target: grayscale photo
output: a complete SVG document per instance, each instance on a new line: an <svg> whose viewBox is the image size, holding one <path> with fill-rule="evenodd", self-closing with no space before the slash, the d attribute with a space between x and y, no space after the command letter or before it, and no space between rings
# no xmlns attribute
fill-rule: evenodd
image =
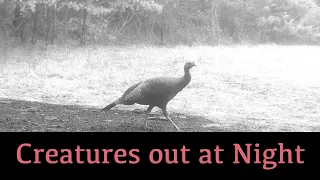
<svg viewBox="0 0 320 180"><path fill-rule="evenodd" d="M320 0L0 0L0 132L7 132L320 132Z"/></svg>

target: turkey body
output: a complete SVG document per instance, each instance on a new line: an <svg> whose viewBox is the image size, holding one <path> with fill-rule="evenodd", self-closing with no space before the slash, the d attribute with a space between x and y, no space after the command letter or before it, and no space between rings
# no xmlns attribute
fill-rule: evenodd
<svg viewBox="0 0 320 180"><path fill-rule="evenodd" d="M128 105L138 104L143 105L149 105L146 113L145 124L145 128L148 129L147 124L148 115L154 107L158 107L158 108L162 109L164 115L174 126L178 131L181 131L173 122L169 116L166 107L169 101L171 100L190 83L191 79L190 69L196 64L188 62L184 67L184 75L181 77L164 77L166 76L152 78L135 84L127 89L123 94L123 95L100 111L108 111L113 107L119 104Z"/></svg>
<svg viewBox="0 0 320 180"><path fill-rule="evenodd" d="M167 105L168 102L175 97L177 93L181 91L189 83L191 78L187 78L165 77L158 77L156 78L148 79L133 86L127 89L127 90L121 98L120 101L125 105L132 105L136 103L143 105L152 105L157 107L162 108Z"/></svg>

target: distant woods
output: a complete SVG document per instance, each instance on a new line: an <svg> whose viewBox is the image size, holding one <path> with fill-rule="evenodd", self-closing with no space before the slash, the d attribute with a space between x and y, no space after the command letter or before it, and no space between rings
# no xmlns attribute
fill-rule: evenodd
<svg viewBox="0 0 320 180"><path fill-rule="evenodd" d="M17 42L27 45L41 43L48 45L65 43L94 44L130 44L137 43L171 45L182 44L186 45L205 44L209 45L247 43L256 44L270 43L283 44L320 44L320 0L72 0L0 0L0 40L6 43Z"/></svg>

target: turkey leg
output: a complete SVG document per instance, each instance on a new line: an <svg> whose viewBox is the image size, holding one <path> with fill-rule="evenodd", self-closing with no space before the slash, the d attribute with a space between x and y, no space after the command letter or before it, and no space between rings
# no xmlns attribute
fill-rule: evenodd
<svg viewBox="0 0 320 180"><path fill-rule="evenodd" d="M182 132L182 130L180 130L180 127L179 129L171 119L169 116L167 111L166 108L162 108L163 113L166 118L172 123L177 131Z"/></svg>
<svg viewBox="0 0 320 180"><path fill-rule="evenodd" d="M149 130L152 129L147 126L147 122L149 114L152 110L154 107L155 106L150 105L147 109L146 114L145 121L144 125L145 123L145 129L147 130Z"/></svg>

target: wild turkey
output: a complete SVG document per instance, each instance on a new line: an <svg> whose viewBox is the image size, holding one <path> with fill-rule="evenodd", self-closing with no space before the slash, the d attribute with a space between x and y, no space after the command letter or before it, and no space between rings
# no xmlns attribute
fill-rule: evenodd
<svg viewBox="0 0 320 180"><path fill-rule="evenodd" d="M166 106L170 100L171 100L182 90L190 83L191 79L190 69L194 66L196 66L194 62L187 62L184 66L184 75L181 77L157 77L146 80L138 83L130 87L124 92L122 96L102 109L100 110L105 112L109 110L115 106L120 104L127 105L132 105L136 103L143 105L149 105L146 111L146 115L144 124L146 130L151 129L147 125L148 116L154 107L158 107L162 110L163 114L174 126L176 130L181 131L171 119L168 114Z"/></svg>

